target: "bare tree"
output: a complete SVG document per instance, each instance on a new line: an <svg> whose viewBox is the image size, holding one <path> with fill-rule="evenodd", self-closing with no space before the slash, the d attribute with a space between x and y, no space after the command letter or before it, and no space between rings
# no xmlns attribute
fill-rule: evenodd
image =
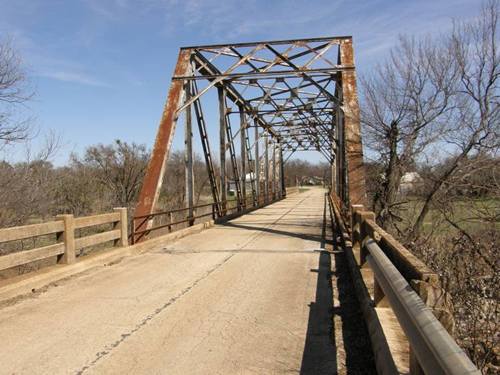
<svg viewBox="0 0 500 375"><path fill-rule="evenodd" d="M438 43L430 39L418 40L413 38L401 37L397 46L391 51L390 58L383 64L378 66L372 76L362 78L363 103L361 114L365 143L372 153L376 154L383 167L382 185L374 197L374 208L382 225L391 227L398 218L397 209L401 202L396 201L402 176L409 170L414 168L417 158L448 129L447 125L451 110L451 99L455 92L456 71L451 56L440 50Z"/></svg>
<svg viewBox="0 0 500 375"><path fill-rule="evenodd" d="M28 82L21 58L13 46L10 39L0 40L0 146L13 142L24 140L28 137L30 128L29 124L29 120L22 117L19 110L24 105L30 100L33 94L28 87Z"/></svg>
<svg viewBox="0 0 500 375"><path fill-rule="evenodd" d="M484 374L498 373L500 346L498 331L499 302L498 287L500 238L498 234L500 181L500 97L499 93L500 57L497 49L499 0L490 0L485 3L479 16L467 22L455 22L451 34L421 41L403 39L388 61L370 77L363 80L363 99L362 120L366 143L375 159L370 180L381 187L374 192L375 209L382 225L398 234L400 239L442 276L443 286L452 295L455 306L454 316L457 322L456 338ZM412 169L418 171L423 179L422 187L411 198L414 202L408 202L408 197L398 192L403 174ZM432 228L423 226L426 219L432 221Z"/></svg>
<svg viewBox="0 0 500 375"><path fill-rule="evenodd" d="M10 163L4 160L0 164L0 226L6 226L19 225L25 223L32 218L43 218L52 214L55 206L54 197L54 169L50 161L59 146L59 138L53 133L47 133L43 139L42 143L36 147L37 151L33 152L33 147L30 141L24 143L25 153L23 161Z"/></svg>
<svg viewBox="0 0 500 375"><path fill-rule="evenodd" d="M284 166L284 175L287 186L295 186L297 181L301 182L308 180L313 179L317 181L323 180L324 181L330 181L331 167L328 163L324 162L315 163L315 164L302 160L298 159L294 159L288 161Z"/></svg>
<svg viewBox="0 0 500 375"><path fill-rule="evenodd" d="M84 163L75 155L71 155L69 165L60 168L56 171L55 182L57 211L61 213L71 213L76 216L80 216L109 211L111 203L109 197L106 193L107 188L101 185L97 177L98 171L94 168Z"/></svg>
<svg viewBox="0 0 500 375"><path fill-rule="evenodd" d="M457 67L459 82L455 104L454 115L452 119L453 129L444 140L455 153L453 159L448 163L448 167L435 177L431 188L427 194L423 205L413 226L413 233L416 237L422 229L424 220L429 212L435 198L442 189L446 187L467 161L470 156L485 153L497 153L500 143L500 102L499 98L500 54L496 47L498 42L498 31L499 1L491 0L483 7L480 17L471 22L456 22L452 33L447 42L446 51Z"/></svg>
<svg viewBox="0 0 500 375"><path fill-rule="evenodd" d="M96 181L110 190L113 204L127 207L131 207L136 200L140 189L149 157L149 153L143 145L131 144L117 140L113 145L100 145L88 147L82 161L91 167L96 168Z"/></svg>

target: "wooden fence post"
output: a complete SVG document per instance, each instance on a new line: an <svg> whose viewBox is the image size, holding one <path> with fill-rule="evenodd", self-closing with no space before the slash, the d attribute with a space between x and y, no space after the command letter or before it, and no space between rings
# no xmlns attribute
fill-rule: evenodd
<svg viewBox="0 0 500 375"><path fill-rule="evenodd" d="M364 229L365 225L365 220L375 220L375 215L373 212L369 211L361 211L363 212L358 212L359 218L359 224L360 246L360 266L363 266L366 262L367 253L366 249L362 246L363 242L367 236L368 235Z"/></svg>
<svg viewBox="0 0 500 375"><path fill-rule="evenodd" d="M128 229L127 212L127 208L126 208L120 207L122 208L114 208L113 210L120 213L120 221L118 222L119 228L121 232L120 239L115 242L115 246L119 246L123 247L128 246ZM115 226L117 225L115 222Z"/></svg>
<svg viewBox="0 0 500 375"><path fill-rule="evenodd" d="M76 262L75 243L75 239L74 216L71 214L64 214L62 215L57 215L57 219L62 220L64 224L64 231L57 234L57 238L58 240L62 239L64 243L65 247L64 254L58 257L58 263L71 264Z"/></svg>

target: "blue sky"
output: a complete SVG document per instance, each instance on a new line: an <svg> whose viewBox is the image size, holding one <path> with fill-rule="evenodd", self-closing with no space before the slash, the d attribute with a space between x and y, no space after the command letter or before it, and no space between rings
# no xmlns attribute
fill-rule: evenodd
<svg viewBox="0 0 500 375"><path fill-rule="evenodd" d="M190 45L341 35L353 35L358 73L366 73L387 54L399 34L421 34L439 32L450 28L452 18L467 18L479 13L480 0L339 0L319 1L249 0L243 1L221 0L0 0L0 36L10 36L21 52L37 95L28 107L36 125L43 129L51 129L62 136L63 146L54 160L57 164L65 163L70 152L80 152L90 144L112 142L115 138L152 145L175 63L179 46ZM174 148L180 144L177 139Z"/></svg>

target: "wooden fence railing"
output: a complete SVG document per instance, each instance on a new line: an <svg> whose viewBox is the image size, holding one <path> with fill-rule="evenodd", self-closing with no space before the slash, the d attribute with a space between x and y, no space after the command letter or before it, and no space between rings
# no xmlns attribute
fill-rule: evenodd
<svg viewBox="0 0 500 375"><path fill-rule="evenodd" d="M0 229L0 246L5 243L55 234L56 243L27 250L18 251L0 256L0 271L56 256L58 263L70 264L76 262L76 252L84 248L101 244L110 241L114 241L114 246L128 246L127 225L127 208L115 208L113 213L76 218L72 215L59 215L55 221L37 224L16 227ZM75 238L75 230L104 224L112 224L112 229L99 233Z"/></svg>

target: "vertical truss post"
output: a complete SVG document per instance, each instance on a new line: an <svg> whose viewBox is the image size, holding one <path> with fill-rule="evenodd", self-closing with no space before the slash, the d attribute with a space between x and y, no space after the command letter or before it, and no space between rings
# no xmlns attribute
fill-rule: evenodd
<svg viewBox="0 0 500 375"><path fill-rule="evenodd" d="M247 193L246 190L246 168L247 154L246 149L247 133L247 129L245 113L243 108L239 105L240 121L240 130L241 156L240 154L241 162L241 186L242 202L243 208L246 208Z"/></svg>
<svg viewBox="0 0 500 375"><path fill-rule="evenodd" d="M276 186L276 171L277 173L276 164L276 150L277 150L276 146L276 142L273 142L272 146L273 156L272 164L273 168L273 177L272 188L273 200L276 199L276 195L277 191Z"/></svg>
<svg viewBox="0 0 500 375"><path fill-rule="evenodd" d="M268 203L269 189L269 140L267 132L265 132L264 139L265 144L265 148L264 171L264 179L265 201L266 205Z"/></svg>
<svg viewBox="0 0 500 375"><path fill-rule="evenodd" d="M339 109L337 108L334 121L332 122L331 137L332 142L331 151L332 160L331 165L331 188L332 192L336 195L338 194L337 187L337 166L338 150L337 135L338 129Z"/></svg>
<svg viewBox="0 0 500 375"><path fill-rule="evenodd" d="M219 135L220 139L220 185L221 195L220 199L221 203L221 217L226 215L227 202L226 181L226 168L225 164L226 154L226 109L225 90L223 86L218 86L219 111L220 129Z"/></svg>
<svg viewBox="0 0 500 375"><path fill-rule="evenodd" d="M222 216L220 203L219 198L219 190L217 184L216 176L211 153L209 141L207 133L205 120L204 118L200 100L199 99L193 102L200 136L200 140L202 145L208 175L211 187L212 196L214 204L215 211L217 211L218 216ZM196 83L194 80L191 87L193 94L198 92Z"/></svg>
<svg viewBox="0 0 500 375"><path fill-rule="evenodd" d="M331 182L330 180L331 186L332 193L336 195L337 194L336 187L337 182L336 173L337 172L336 163L335 154L333 154L333 149L332 151L332 157L334 158L331 163L330 167L331 171Z"/></svg>
<svg viewBox="0 0 500 375"><path fill-rule="evenodd" d="M246 157L246 161L248 164L248 168L250 179L250 184L252 192L253 206L257 206L258 202L257 201L258 197L257 197L255 177L255 166L252 162L252 156L250 141L248 131L248 122L245 117L245 139Z"/></svg>
<svg viewBox="0 0 500 375"><path fill-rule="evenodd" d="M143 182L135 212L135 216L141 216L153 213L156 204L158 200L166 168L167 160L170 150L177 119L177 111L182 100L183 81L179 80L172 82L164 109L153 149ZM190 65L191 49L185 49L180 51L174 73L174 75L179 76L188 75L190 71ZM151 226L151 221L137 220L135 229L138 231L143 230Z"/></svg>
<svg viewBox="0 0 500 375"><path fill-rule="evenodd" d="M261 192L260 189L260 169L259 138L259 129L256 123L255 126L255 171L256 191L257 199L255 203L255 207L259 205Z"/></svg>
<svg viewBox="0 0 500 375"><path fill-rule="evenodd" d="M242 208L243 202L241 188L239 171L238 170L238 166L236 158L236 154L234 144L234 138L232 134L230 119L229 115L230 109L226 108L226 126L227 146L229 150L230 156L231 165L232 173L232 179L236 193L237 201L237 208L239 212Z"/></svg>
<svg viewBox="0 0 500 375"><path fill-rule="evenodd" d="M345 202L345 184L346 180L345 175L345 148L344 125L344 118L342 109L337 107L336 131L337 145L336 171L337 181L337 193L341 200ZM338 92L338 96L342 101L342 90L339 86Z"/></svg>
<svg viewBox="0 0 500 375"><path fill-rule="evenodd" d="M358 98L356 84L356 75L354 69L341 71L341 80L344 112L345 146L347 163L348 199L349 205L358 204L366 204L366 197L365 174L363 160L363 156ZM345 39L341 41L339 54L341 64L354 66L354 55L352 43L352 39Z"/></svg>
<svg viewBox="0 0 500 375"><path fill-rule="evenodd" d="M191 105L188 105L185 110L185 181L186 207L188 210L188 221L189 225L193 225L194 221L194 211L193 213L194 199L193 186L194 182L193 163L193 154L192 139L193 141L192 126ZM190 84L186 81L185 86L185 100L189 102L191 95Z"/></svg>
<svg viewBox="0 0 500 375"><path fill-rule="evenodd" d="M283 157L282 144L283 143L279 142L279 170L279 187L280 191L279 198L283 198L285 195L285 191L284 170L284 164Z"/></svg>

